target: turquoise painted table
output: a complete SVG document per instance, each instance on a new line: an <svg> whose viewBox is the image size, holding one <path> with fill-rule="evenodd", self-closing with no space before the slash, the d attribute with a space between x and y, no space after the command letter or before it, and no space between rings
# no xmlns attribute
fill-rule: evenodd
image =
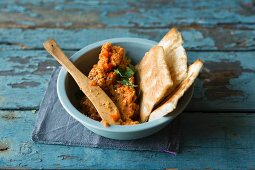
<svg viewBox="0 0 255 170"><path fill-rule="evenodd" d="M161 169L168 168L191 169L255 169L255 51L255 1L191 1L187 0L169 1L123 1L82 1L76 0L70 1L58 0L33 1L25 0L1 0L0 5L0 168L108 168L112 169L117 168ZM181 143L181 152L176 156L155 152L139 152L64 146L36 144L31 140L31 135L39 107L41 101L52 71L58 64L43 50L42 42L49 37L54 37L69 55L88 44L103 39L117 37L134 37L145 38L158 41L173 26L177 27L182 32L191 62L197 58L205 60L205 66L195 86L195 94L185 113L181 114L180 119L182 128Z"/></svg>

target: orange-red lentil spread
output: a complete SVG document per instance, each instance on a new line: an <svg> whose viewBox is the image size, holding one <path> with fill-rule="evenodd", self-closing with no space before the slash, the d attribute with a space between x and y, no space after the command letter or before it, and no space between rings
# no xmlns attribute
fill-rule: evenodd
<svg viewBox="0 0 255 170"><path fill-rule="evenodd" d="M121 117L121 125L131 125L139 123L139 106L137 103L137 98L136 89L134 86L126 85L120 82L121 76L115 72L116 69L120 69L125 70L130 66L131 62L125 55L125 51L123 47L113 45L110 43L105 43L102 47L99 56L99 60L97 64L95 64L89 73L88 77L91 81L90 80L91 85L97 85L102 88L113 101L116 105L120 113ZM80 102L83 113L94 120L101 121L101 119L98 113L93 105L85 95ZM132 76L128 77L128 81L132 84L135 84L135 79L133 74Z"/></svg>

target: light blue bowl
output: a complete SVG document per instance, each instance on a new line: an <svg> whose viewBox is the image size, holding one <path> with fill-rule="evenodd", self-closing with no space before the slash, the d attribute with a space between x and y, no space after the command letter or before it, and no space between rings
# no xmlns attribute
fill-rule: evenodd
<svg viewBox="0 0 255 170"><path fill-rule="evenodd" d="M148 136L160 130L170 123L176 116L182 112L189 102L192 96L193 92L193 87L188 90L179 102L177 107L174 112L157 120L136 125L129 125L123 126L117 125L111 126L107 128L103 126L100 122L91 119L80 112L77 108L79 108L79 100L81 99L82 93L70 75L63 67L59 74L57 82L57 92L61 103L65 109L70 115L81 123L90 130L97 134L108 138L122 140L127 140L136 139ZM78 68L86 75L88 75L88 73L94 64L97 63L99 54L102 46L105 42L110 42L116 44L125 48L128 57L132 60L133 64L135 64L139 62L147 51L154 45L158 43L156 42L144 39L134 38L114 38L94 43L83 48L70 57L71 59Z"/></svg>

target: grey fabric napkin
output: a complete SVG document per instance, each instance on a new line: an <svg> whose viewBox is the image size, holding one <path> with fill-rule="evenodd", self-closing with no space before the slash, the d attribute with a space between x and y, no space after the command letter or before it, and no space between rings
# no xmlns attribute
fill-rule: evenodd
<svg viewBox="0 0 255 170"><path fill-rule="evenodd" d="M32 136L32 140L36 142L47 144L57 144L70 145L90 147L103 148L108 148L126 150L145 150L165 152L170 153L175 155L179 149L180 129L180 125L178 117L168 126L159 132L155 134L145 138L134 140L125 141L115 140L109 139L98 135L92 132L85 127L69 115L62 106L59 100L57 95L56 84L59 68L54 70L43 100L40 106L37 119L34 130Z"/></svg>

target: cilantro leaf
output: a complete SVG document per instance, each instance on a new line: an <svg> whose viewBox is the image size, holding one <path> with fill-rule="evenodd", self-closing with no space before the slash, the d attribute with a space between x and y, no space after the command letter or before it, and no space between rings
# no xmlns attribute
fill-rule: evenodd
<svg viewBox="0 0 255 170"><path fill-rule="evenodd" d="M114 72L120 76L121 78L121 80L120 81L116 81L124 85L133 87L137 87L139 86L135 85L129 81L129 78L133 76L135 73L135 68L134 66L130 64L127 68L126 66L126 69L123 69L119 67L119 68L114 70Z"/></svg>
<svg viewBox="0 0 255 170"><path fill-rule="evenodd" d="M132 68L128 67L126 69L126 74L127 78L128 78L132 77L135 73Z"/></svg>
<svg viewBox="0 0 255 170"><path fill-rule="evenodd" d="M135 72L133 71L134 70L129 67L128 67L125 69L119 68L114 70L115 73L120 75L121 77L125 78L129 78L133 76Z"/></svg>

